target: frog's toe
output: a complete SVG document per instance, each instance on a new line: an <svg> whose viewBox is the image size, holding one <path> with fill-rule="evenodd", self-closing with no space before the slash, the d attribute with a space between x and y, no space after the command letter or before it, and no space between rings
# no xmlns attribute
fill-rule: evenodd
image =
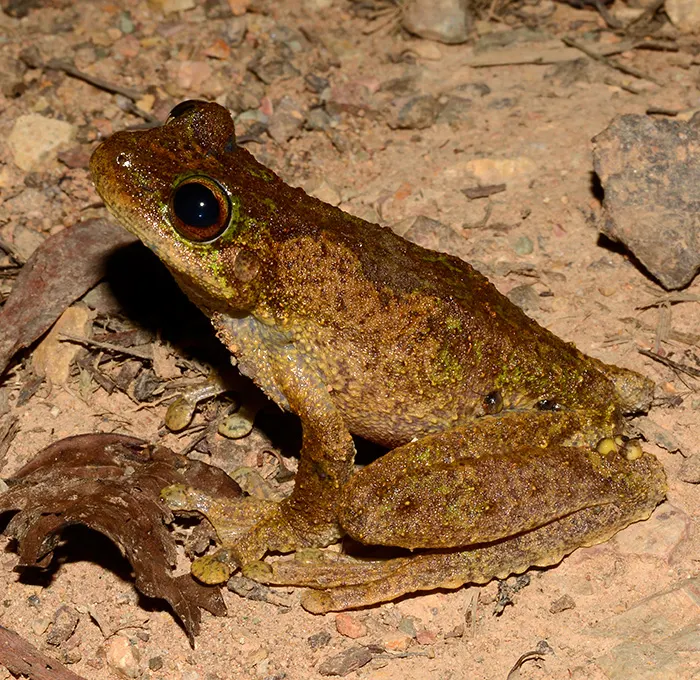
<svg viewBox="0 0 700 680"><path fill-rule="evenodd" d="M247 564L242 567L242 575L260 583L268 583L273 574L273 567L262 561L255 561Z"/></svg>
<svg viewBox="0 0 700 680"><path fill-rule="evenodd" d="M323 614L335 610L333 599L328 591L312 590L308 590L301 595L301 605L308 612L316 614Z"/></svg>
<svg viewBox="0 0 700 680"><path fill-rule="evenodd" d="M197 559L192 563L191 572L194 577L201 582L207 585L218 585L227 581L235 570L236 566L227 550L222 549L213 554L204 556Z"/></svg>
<svg viewBox="0 0 700 680"><path fill-rule="evenodd" d="M627 461L634 461L639 459L643 454L643 450L639 439L630 439L621 435L603 438L596 444L596 450L603 455L609 455L612 453L618 453L624 457Z"/></svg>

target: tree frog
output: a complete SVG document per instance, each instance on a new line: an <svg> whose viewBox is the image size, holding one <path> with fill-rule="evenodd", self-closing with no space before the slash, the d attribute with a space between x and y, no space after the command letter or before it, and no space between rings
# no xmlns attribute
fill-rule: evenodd
<svg viewBox="0 0 700 680"><path fill-rule="evenodd" d="M184 292L207 315L242 373L252 378L273 401L300 417L304 438L293 493L280 502L250 497L227 503L192 488L166 491L174 507L189 507L209 516L223 544L217 552L194 561L193 574L206 583L224 582L238 566L259 581L310 586L301 603L312 612L340 610L388 600L412 591L481 583L535 566L554 565L574 549L604 541L631 522L647 518L666 493L666 478L659 461L622 435L625 415L649 408L654 384L642 375L590 358L531 320L465 261L412 244L385 228L348 214L286 184L237 143L231 114L216 103L185 101L174 108L164 125L150 130L117 132L94 151L90 168L98 192L115 218L144 242L164 262ZM405 555L386 560L361 560L319 549L347 535L362 543L408 549ZM389 452L356 471L353 434L387 447ZM297 559L261 562L267 551L297 552Z"/></svg>

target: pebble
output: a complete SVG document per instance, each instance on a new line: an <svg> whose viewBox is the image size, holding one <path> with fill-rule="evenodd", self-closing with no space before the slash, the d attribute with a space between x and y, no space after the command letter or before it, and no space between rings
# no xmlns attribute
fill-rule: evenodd
<svg viewBox="0 0 700 680"><path fill-rule="evenodd" d="M332 86L327 94L326 103L326 109L329 114L333 116L345 113L355 116L376 115L378 112L378 108L370 90L366 84L355 81L351 81L341 84Z"/></svg>
<svg viewBox="0 0 700 680"><path fill-rule="evenodd" d="M437 99L430 95L419 95L411 97L394 99L390 104L387 119L388 125L393 129L425 129L431 127L435 122L440 111L441 106Z"/></svg>
<svg viewBox="0 0 700 680"><path fill-rule="evenodd" d="M323 131L327 130L331 125L332 119L324 109L319 107L311 110L307 116L305 124L305 129Z"/></svg>
<svg viewBox="0 0 700 680"><path fill-rule="evenodd" d="M47 643L54 646L59 646L68 640L73 634L79 622L79 616L76 610L70 606L63 605L56 610L51 628L46 638Z"/></svg>
<svg viewBox="0 0 700 680"><path fill-rule="evenodd" d="M365 647L354 647L329 658L322 662L318 667L318 672L323 676L338 676L342 677L351 673L361 668L371 661L372 655L370 651Z"/></svg>
<svg viewBox="0 0 700 680"><path fill-rule="evenodd" d="M512 288L507 294L508 299L523 310L527 312L539 309L540 305L540 298L533 288L531 284L524 284Z"/></svg>
<svg viewBox="0 0 700 680"><path fill-rule="evenodd" d="M418 36L448 44L454 44L463 43L468 39L473 26L474 19L470 11L468 0L412 0L405 9L402 24L406 30Z"/></svg>
<svg viewBox="0 0 700 680"><path fill-rule="evenodd" d="M42 166L57 159L59 149L69 145L75 137L76 131L75 127L67 122L32 113L17 118L10 133L6 139L16 165L21 169L27 171L37 170Z"/></svg>
<svg viewBox="0 0 700 680"><path fill-rule="evenodd" d="M195 0L161 0L152 3L157 5L160 4L164 13L169 14L193 9L196 5Z"/></svg>
<svg viewBox="0 0 700 680"><path fill-rule="evenodd" d="M423 645L431 645L435 643L437 639L437 634L434 632L426 629L422 629L417 631L415 639L418 644Z"/></svg>
<svg viewBox="0 0 700 680"><path fill-rule="evenodd" d="M527 236L523 235L518 238L513 245L514 251L519 255L531 255L534 249L534 245L531 239Z"/></svg>
<svg viewBox="0 0 700 680"><path fill-rule="evenodd" d="M339 205L342 199L339 189L333 185L330 181L324 178L320 178L312 182L305 187L306 192L312 196L331 205L335 206Z"/></svg>
<svg viewBox="0 0 700 680"><path fill-rule="evenodd" d="M696 454L689 458L685 459L679 468L678 473L678 478L687 483L696 484L700 484L700 457Z"/></svg>
<svg viewBox="0 0 700 680"><path fill-rule="evenodd" d="M509 185L513 183L526 184L537 175L538 169L537 164L532 160L526 157L516 157L514 158L478 158L467 161L463 164L459 163L454 165L446 174L462 173L467 172L473 175L483 185L489 185L505 183Z"/></svg>
<svg viewBox="0 0 700 680"><path fill-rule="evenodd" d="M324 647L328 645L331 639L331 634L326 631L321 631L317 633L312 635L307 638L307 642L311 649L318 649Z"/></svg>
<svg viewBox="0 0 700 680"><path fill-rule="evenodd" d="M106 660L108 665L123 676L129 678L137 678L141 674L140 665L140 654L137 648L125 637L121 635L116 635L109 640L106 646Z"/></svg>
<svg viewBox="0 0 700 680"><path fill-rule="evenodd" d="M383 636L382 641L382 645L387 651L400 652L404 652L410 647L413 642L413 637L404 633L396 632Z"/></svg>
<svg viewBox="0 0 700 680"><path fill-rule="evenodd" d="M306 116L300 104L290 96L284 95L275 108L273 114L269 117L268 134L277 142L282 144L293 138L299 136L304 124Z"/></svg>
<svg viewBox="0 0 700 680"><path fill-rule="evenodd" d="M552 602L549 609L550 613L555 614L574 608L576 606L575 602L571 596L567 594L568 595L564 595Z"/></svg>
<svg viewBox="0 0 700 680"><path fill-rule="evenodd" d="M356 639L364 636L368 634L367 626L363 623L359 621L354 617L346 613L341 613L336 615L335 622L337 630L339 634L352 639Z"/></svg>
<svg viewBox="0 0 700 680"><path fill-rule="evenodd" d="M666 0L664 7L664 11L668 16L672 23L683 33L694 33L700 29L700 3L696 0Z"/></svg>

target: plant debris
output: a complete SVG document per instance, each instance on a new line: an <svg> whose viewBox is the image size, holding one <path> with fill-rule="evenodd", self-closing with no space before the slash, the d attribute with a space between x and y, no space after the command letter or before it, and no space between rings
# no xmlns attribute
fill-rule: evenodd
<svg viewBox="0 0 700 680"><path fill-rule="evenodd" d="M162 487L177 483L204 488L219 496L237 497L241 492L237 484L220 469L198 462L192 462L162 446L152 446L139 439L118 434L84 434L63 439L46 448L8 480L9 490L0 496L0 512L17 511L4 532L17 540L21 567L47 567L58 544L62 530L71 525L84 525L105 535L118 546L133 567L136 587L146 596L165 599L180 619L191 641L199 632L202 607L216 615L225 615L225 608L219 590L200 585L189 575L174 577L170 574L176 558L176 542L166 526L172 519L172 514L159 497Z"/></svg>
<svg viewBox="0 0 700 680"><path fill-rule="evenodd" d="M46 332L61 315L67 307L93 287L104 275L104 266L107 256L115 249L133 242L134 238L117 226L104 220L89 220L64 230L49 238L37 248L19 274L12 291L0 312L0 376L4 371L15 353L28 346Z"/></svg>

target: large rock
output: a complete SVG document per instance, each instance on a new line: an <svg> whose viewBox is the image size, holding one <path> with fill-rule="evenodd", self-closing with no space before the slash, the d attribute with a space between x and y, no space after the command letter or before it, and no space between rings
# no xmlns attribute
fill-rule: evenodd
<svg viewBox="0 0 700 680"><path fill-rule="evenodd" d="M605 235L624 244L647 270L667 289L676 289L689 284L700 267L700 124L669 120L657 120L641 115L625 115L615 119L605 131L594 138L594 166L605 192L603 203L604 219L601 229Z"/></svg>

